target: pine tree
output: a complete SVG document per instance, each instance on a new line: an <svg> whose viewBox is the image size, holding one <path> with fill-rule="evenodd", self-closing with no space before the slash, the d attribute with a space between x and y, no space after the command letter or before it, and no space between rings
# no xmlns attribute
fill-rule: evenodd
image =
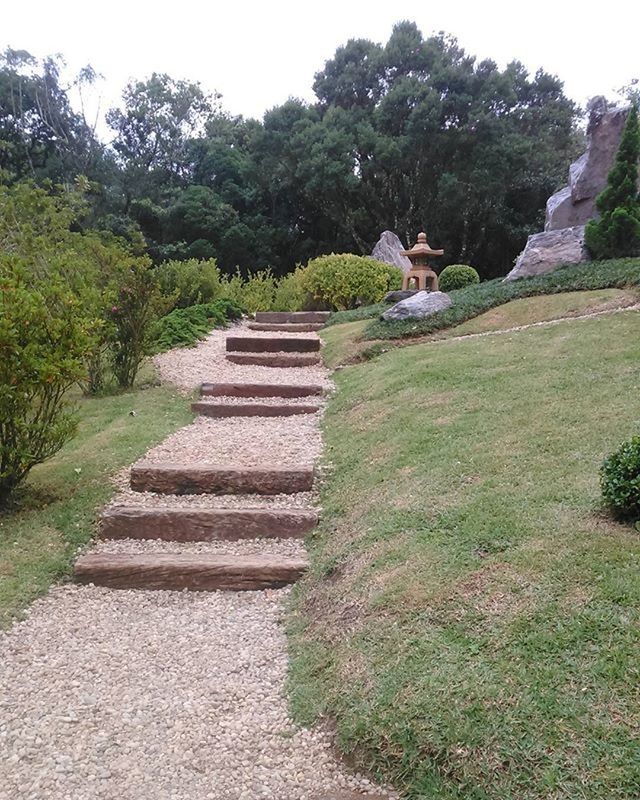
<svg viewBox="0 0 640 800"><path fill-rule="evenodd" d="M629 113L614 164L608 176L607 186L597 198L596 204L601 216L599 220L592 220L586 225L585 242L592 256L596 259L600 259L632 256L640 254L640 196L638 190L638 162L640 158L640 131L637 106L633 105Z"/></svg>

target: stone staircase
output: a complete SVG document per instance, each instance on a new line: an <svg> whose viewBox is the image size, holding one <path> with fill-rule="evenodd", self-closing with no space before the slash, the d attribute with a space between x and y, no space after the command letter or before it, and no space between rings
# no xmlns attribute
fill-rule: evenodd
<svg viewBox="0 0 640 800"><path fill-rule="evenodd" d="M316 509L291 507L242 505L242 496L293 496L313 489L314 464L287 466L268 463L269 454L256 453L256 465L240 466L185 462L137 463L130 470L130 488L142 498L153 497L153 505L144 502L106 507L101 516L97 551L80 555L75 566L75 581L119 589L222 590L239 591L281 587L297 580L307 567L306 556L285 549L277 553L278 542L301 540L318 522ZM245 417L278 417L316 414L321 408L323 386L319 384L229 382L203 383L200 400L191 406L195 414L218 419L238 417L238 426ZM226 360L235 364L258 364L275 367L304 366L320 362L320 341L308 326L322 326L327 316L321 312L289 314L271 313L256 314L256 325L272 325L258 335L231 335L226 339ZM238 497L238 506L224 507L189 505L188 495L219 497ZM242 552L237 549L260 538L274 544L264 552ZM293 326L306 327L301 336L286 336Z"/></svg>

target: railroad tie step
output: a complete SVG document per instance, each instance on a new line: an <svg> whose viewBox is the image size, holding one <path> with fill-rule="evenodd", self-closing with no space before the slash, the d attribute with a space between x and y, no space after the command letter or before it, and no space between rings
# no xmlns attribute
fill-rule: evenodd
<svg viewBox="0 0 640 800"><path fill-rule="evenodd" d="M330 312L322 311L315 311L313 312L256 312L255 317L255 321L261 323L325 323L330 315Z"/></svg>
<svg viewBox="0 0 640 800"><path fill-rule="evenodd" d="M194 402L191 406L191 410L199 415L218 418L235 417L277 417L316 413L321 406L315 404L296 404L236 403Z"/></svg>
<svg viewBox="0 0 640 800"><path fill-rule="evenodd" d="M175 464L165 464L134 465L131 469L130 485L134 491L181 495L188 494L259 494L263 495L290 494L311 490L313 485L314 471L312 466L297 468L271 467L248 467L230 468L214 466Z"/></svg>
<svg viewBox="0 0 640 800"><path fill-rule="evenodd" d="M203 383L201 389L201 395L206 396L237 397L255 398L262 397L272 397L295 398L314 395L319 396L323 394L323 387L319 385L268 384L217 383Z"/></svg>
<svg viewBox="0 0 640 800"><path fill-rule="evenodd" d="M230 352L226 354L226 360L232 363L247 365L258 365L267 367L282 368L312 366L320 363L320 358L319 354L295 354Z"/></svg>
<svg viewBox="0 0 640 800"><path fill-rule="evenodd" d="M99 535L101 539L145 539L182 542L205 541L230 541L259 538L301 538L314 529L318 521L318 513L314 510L277 508L273 509L252 508L240 509L199 508L195 507L155 507L123 506L104 509L100 518Z"/></svg>
<svg viewBox="0 0 640 800"><path fill-rule="evenodd" d="M249 322L247 325L248 329L258 331L268 332L271 331L294 332L315 332L320 330L324 327L324 323L276 323L254 322Z"/></svg>
<svg viewBox="0 0 640 800"><path fill-rule="evenodd" d="M115 588L130 589L183 590L205 591L224 590L236 591L278 588L294 582L303 574L309 564L305 559L267 555L214 555L199 553L188 554L168 553L100 553L81 556L76 562L74 572L75 582Z"/></svg>
<svg viewBox="0 0 640 800"><path fill-rule="evenodd" d="M288 337L274 337L228 336L226 340L226 350L230 352L273 353L289 352L294 353L311 353L320 351L320 340L316 338Z"/></svg>

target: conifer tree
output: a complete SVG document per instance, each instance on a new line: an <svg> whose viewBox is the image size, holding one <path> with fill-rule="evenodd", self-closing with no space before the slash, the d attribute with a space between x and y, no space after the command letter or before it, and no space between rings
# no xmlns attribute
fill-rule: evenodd
<svg viewBox="0 0 640 800"><path fill-rule="evenodd" d="M629 113L614 164L608 176L607 186L597 198L596 203L601 219L591 221L587 224L585 234L585 243L594 259L602 259L640 255L640 196L638 190L638 162L640 158L640 132L637 107L633 105Z"/></svg>

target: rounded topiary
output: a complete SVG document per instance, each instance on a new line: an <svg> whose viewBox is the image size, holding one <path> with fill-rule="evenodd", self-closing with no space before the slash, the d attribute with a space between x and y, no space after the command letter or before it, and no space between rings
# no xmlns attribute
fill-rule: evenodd
<svg viewBox="0 0 640 800"><path fill-rule="evenodd" d="M402 277L400 270L370 257L347 254L329 254L312 259L303 271L302 280L304 289L316 300L337 310L345 310L354 308L360 304L370 304L379 302L390 289L399 287Z"/></svg>
<svg viewBox="0 0 640 800"><path fill-rule="evenodd" d="M460 289L470 285L479 283L480 277L477 271L471 266L460 264L454 264L446 267L441 273L439 277L439 287L441 291L446 292L453 290Z"/></svg>
<svg viewBox="0 0 640 800"><path fill-rule="evenodd" d="M601 468L601 487L604 500L618 518L636 521L640 520L640 436L636 436L625 443L605 460Z"/></svg>

